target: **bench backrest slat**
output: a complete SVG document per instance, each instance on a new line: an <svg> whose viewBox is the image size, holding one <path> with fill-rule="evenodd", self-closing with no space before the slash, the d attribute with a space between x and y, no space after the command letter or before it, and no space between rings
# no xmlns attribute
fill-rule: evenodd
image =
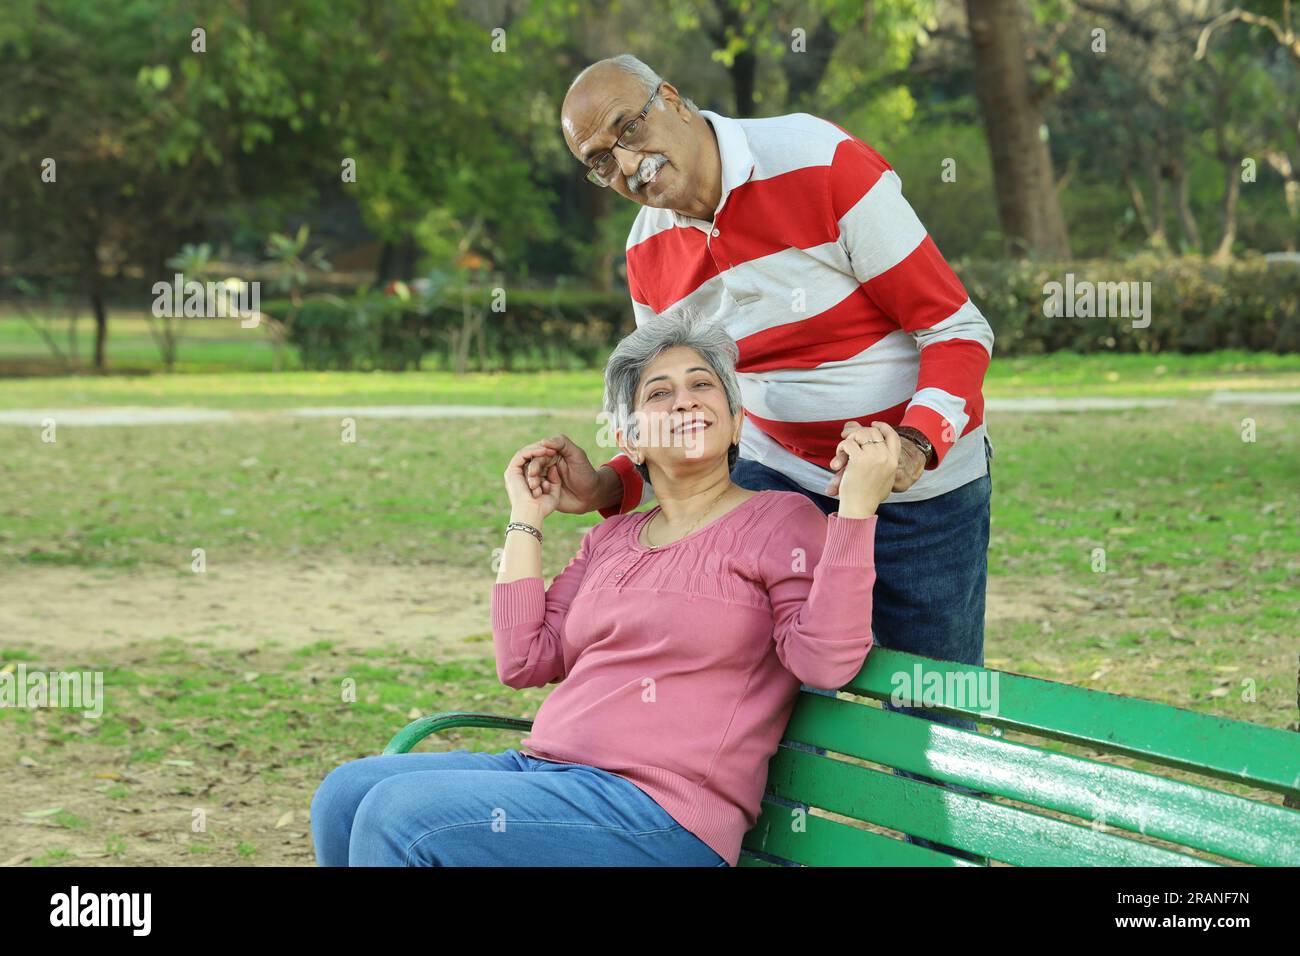
<svg viewBox="0 0 1300 956"><path fill-rule="evenodd" d="M1194 713L1171 706L973 666L936 660L878 647L871 650L860 673L842 690L885 701L899 688L905 706L931 703L925 696L927 688L966 688L966 698L948 697L934 708L1005 728L1022 730L1052 739L1094 746L1098 749L1300 797L1300 734L1250 723ZM979 688L996 691L996 710L991 712L975 692Z"/></svg>
<svg viewBox="0 0 1300 956"><path fill-rule="evenodd" d="M964 786L1024 803L1093 821L1106 828L1119 828L1236 860L1261 865L1300 866L1300 812L1123 767L1116 766L941 725L860 702L803 693L800 697L784 737L849 756Z"/></svg>

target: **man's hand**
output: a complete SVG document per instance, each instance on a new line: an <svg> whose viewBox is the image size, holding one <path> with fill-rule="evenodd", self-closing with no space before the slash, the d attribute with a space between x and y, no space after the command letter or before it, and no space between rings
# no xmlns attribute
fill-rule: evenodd
<svg viewBox="0 0 1300 956"><path fill-rule="evenodd" d="M905 436L901 436L901 450L898 469L896 473L893 491L898 492L907 491L921 476L926 466L926 458L920 447Z"/></svg>
<svg viewBox="0 0 1300 956"><path fill-rule="evenodd" d="M560 496L556 511L572 514L585 514L608 506L613 483L622 484L612 469L594 469L585 451L563 434L539 442L523 452L529 459L523 472L533 498L538 500L551 492L552 484L548 477L552 467L556 468L560 481ZM614 475L614 483L609 482L605 471Z"/></svg>
<svg viewBox="0 0 1300 956"><path fill-rule="evenodd" d="M920 448L903 434L902 436L899 461L892 490L894 492L906 491L919 479L925 468L926 459ZM847 460L842 452L838 452L831 461L829 467L835 473L824 494L831 496L838 494L842 472ZM857 421L849 421L843 425L841 439L847 438L856 431L866 430ZM874 427L880 422L872 422Z"/></svg>

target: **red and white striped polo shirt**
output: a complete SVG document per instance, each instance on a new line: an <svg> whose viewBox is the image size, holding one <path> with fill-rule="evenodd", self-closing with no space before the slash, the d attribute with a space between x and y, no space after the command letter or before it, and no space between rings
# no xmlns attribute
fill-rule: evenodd
<svg viewBox="0 0 1300 956"><path fill-rule="evenodd" d="M627 241L627 273L637 324L684 307L718 318L739 346L737 371L744 409L740 455L778 470L802 487L823 494L834 473L827 469L847 420L916 427L934 444L935 458L911 489L888 496L888 503L926 500L986 475L982 383L992 354L993 332L901 193L901 179L879 153L832 122L804 113L761 119L734 119L701 109L716 134L722 163L722 196L711 223L666 209L642 207ZM633 510L654 497L624 454L606 462L620 472L626 493L617 513Z"/></svg>

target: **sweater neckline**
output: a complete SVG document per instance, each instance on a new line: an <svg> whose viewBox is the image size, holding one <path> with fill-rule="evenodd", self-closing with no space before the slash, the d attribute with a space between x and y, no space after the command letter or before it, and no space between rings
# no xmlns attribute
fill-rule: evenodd
<svg viewBox="0 0 1300 956"><path fill-rule="evenodd" d="M685 536L661 546L649 547L641 543L639 538L642 527L650 521L662 508L658 505L646 512L637 521L629 522L630 546L639 552L654 553L665 551L677 545L688 541L704 533L749 507L752 503L770 493L774 489L765 489L757 492L738 505L722 515Z"/></svg>

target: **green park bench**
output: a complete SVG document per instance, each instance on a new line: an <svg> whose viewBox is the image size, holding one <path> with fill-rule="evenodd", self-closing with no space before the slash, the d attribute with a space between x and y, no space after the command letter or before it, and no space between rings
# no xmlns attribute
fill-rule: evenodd
<svg viewBox="0 0 1300 956"><path fill-rule="evenodd" d="M974 865L965 859L789 806L799 804L1013 865L1199 866L1223 864L1187 850L1252 865L1300 866L1300 810L1148 772L1004 738L1002 730L1078 745L1103 755L1133 758L1156 767L1201 775L1282 795L1293 802L1300 798L1300 734L1044 680L876 648L842 693L882 701L890 699L897 675L906 675L910 691L896 702L964 716L994 726L994 735L960 730L853 699L801 692L781 745L772 758L760 818L744 839L740 865ZM419 718L394 735L383 753L406 753L427 735L462 726L530 731L532 720L472 712L442 712ZM889 772L889 767L964 786L985 796L974 796ZM785 744L794 741L887 768L882 770ZM996 687L995 709L970 691Z"/></svg>

